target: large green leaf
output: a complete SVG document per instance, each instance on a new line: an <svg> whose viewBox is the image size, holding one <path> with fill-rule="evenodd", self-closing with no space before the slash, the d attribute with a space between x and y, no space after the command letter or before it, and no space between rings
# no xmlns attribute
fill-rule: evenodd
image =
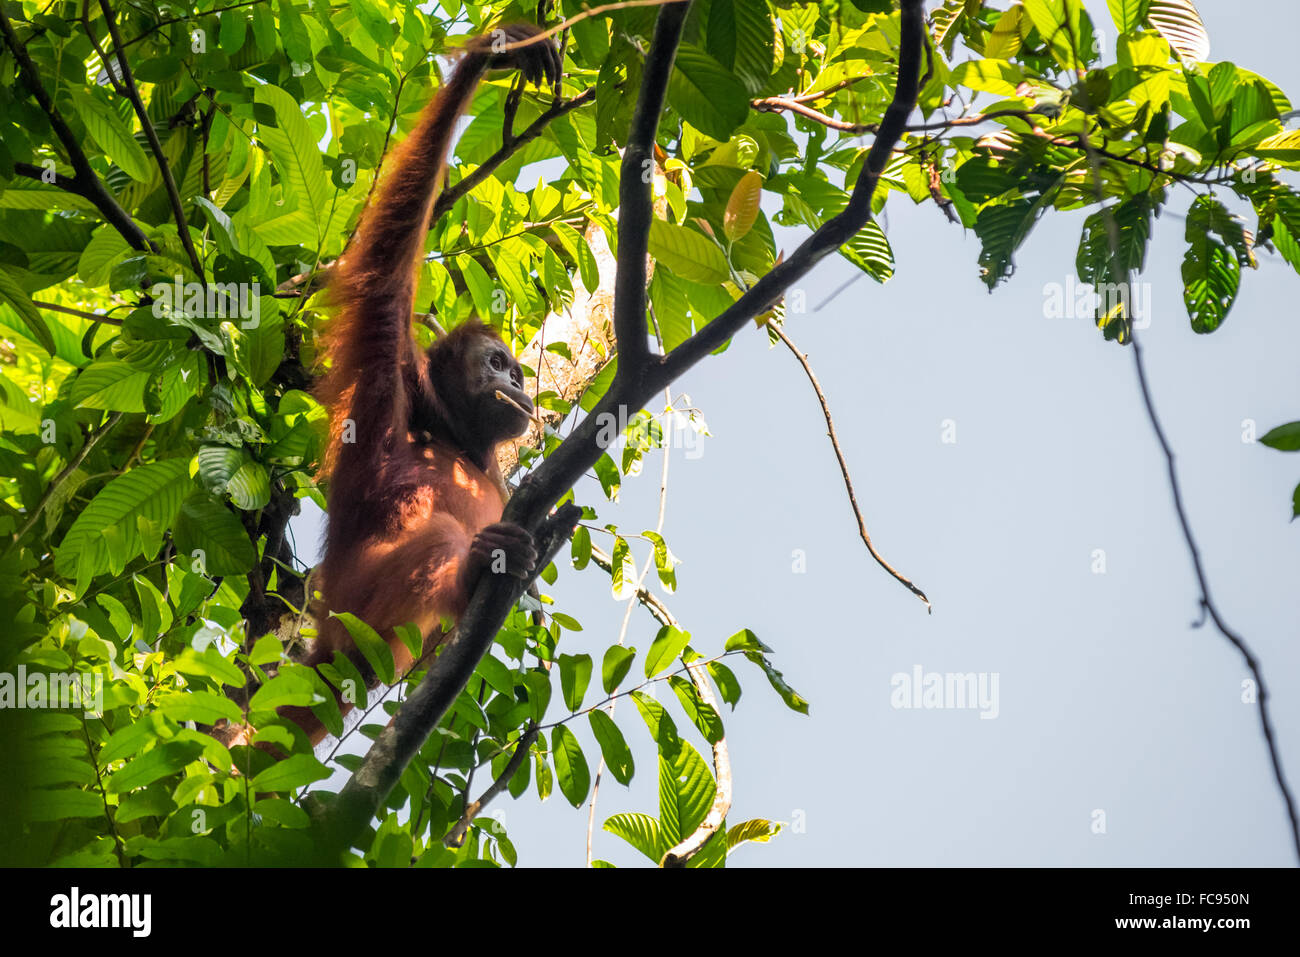
<svg viewBox="0 0 1300 957"><path fill-rule="evenodd" d="M580 806L586 798L590 788L591 779L588 764L576 737L565 725L557 725L552 734L552 758L561 792L574 808Z"/></svg>
<svg viewBox="0 0 1300 957"><path fill-rule="evenodd" d="M659 755L659 774L660 822L665 838L674 845L693 832L703 820L712 804L716 791L715 781L705 761L689 742L684 741L672 756Z"/></svg>
<svg viewBox="0 0 1300 957"><path fill-rule="evenodd" d="M256 552L246 530L236 515L206 492L198 492L187 499L182 505L173 530L173 538L178 551L192 562L200 564L199 572L210 576L241 575L248 571L256 560Z"/></svg>
<svg viewBox="0 0 1300 957"><path fill-rule="evenodd" d="M749 95L743 83L709 54L687 43L683 43L678 51L667 91L668 102L686 121L700 131L719 140L726 141L737 127L744 123L749 111Z"/></svg>
<svg viewBox="0 0 1300 957"><path fill-rule="evenodd" d="M1150 0L1147 15L1148 22L1164 37L1183 60L1191 62L1203 62L1209 59L1210 47L1209 37L1193 0Z"/></svg>
<svg viewBox="0 0 1300 957"><path fill-rule="evenodd" d="M728 280L730 276L725 256L715 244L698 231L687 227L674 225L657 218L651 221L649 240L649 253L660 263L666 266L681 278L700 283L720 284Z"/></svg>
<svg viewBox="0 0 1300 957"><path fill-rule="evenodd" d="M73 88L73 101L78 115L93 139L108 157L132 179L142 183L150 183L155 171L143 149L135 139L129 126L107 104L100 102L94 95Z"/></svg>
<svg viewBox="0 0 1300 957"><path fill-rule="evenodd" d="M1184 300L1194 330L1199 333L1210 333L1219 327L1231 308L1239 286L1241 264L1253 262L1243 224L1213 196L1205 195L1197 198L1189 208L1184 236L1188 244L1181 270L1184 286Z"/></svg>
<svg viewBox="0 0 1300 957"><path fill-rule="evenodd" d="M600 746L603 758L616 780L625 785L629 783L634 773L635 767L633 758L622 733L607 712L597 708L589 713L589 720L592 731Z"/></svg>
<svg viewBox="0 0 1300 957"><path fill-rule="evenodd" d="M0 303L8 306L15 312L34 340L52 354L57 350L50 329L31 299L7 270L0 268Z"/></svg>
<svg viewBox="0 0 1300 957"><path fill-rule="evenodd" d="M604 829L622 838L657 865L670 846L664 837L659 822L652 816L641 813L621 813L610 817L604 824Z"/></svg>
<svg viewBox="0 0 1300 957"><path fill-rule="evenodd" d="M275 86L261 85L255 88L256 101L268 105L274 112L278 126L259 124L258 135L271 151L281 174L288 182L290 195L297 198L297 211L307 214L312 224L318 243L322 237L320 231L327 217L332 192L321 159L320 150L298 103L290 94Z"/></svg>
<svg viewBox="0 0 1300 957"><path fill-rule="evenodd" d="M192 486L188 470L189 460L177 458L139 466L114 479L105 485L74 522L56 551L55 568L61 575L75 577L81 564L89 568L92 575L109 570L119 571L126 561L142 553L145 547L138 524L141 519L161 530L170 527L186 495ZM114 540L110 548L110 535Z"/></svg>

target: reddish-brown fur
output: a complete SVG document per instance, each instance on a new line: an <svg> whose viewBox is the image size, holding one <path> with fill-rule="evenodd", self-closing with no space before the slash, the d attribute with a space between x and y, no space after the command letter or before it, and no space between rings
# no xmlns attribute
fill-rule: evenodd
<svg viewBox="0 0 1300 957"><path fill-rule="evenodd" d="M416 275L454 126L487 67L498 65L484 37L472 43L413 131L385 163L388 170L337 270L332 289L341 311L331 325L327 350L330 366L320 392L331 411L329 513L325 555L314 581L323 596L315 607L319 635L305 662L316 667L341 650L370 678L369 670L345 627L328 613L351 612L387 638L399 673L414 662L409 650L393 633L393 627L413 621L426 637L426 652L445 636L439 622L461 616L482 563L481 549L494 546L526 561L532 544L519 545L520 530L498 525L503 507L501 480L493 452L499 436L489 431L488 420L462 397L476 388L472 366L499 337L486 326L467 323L439 341L427 356L418 349L411 328ZM513 61L532 78L557 77L559 64L554 48L545 43L519 50ZM285 709L316 744L326 731L307 708ZM535 33L530 27L511 27L508 40ZM339 702L345 711L355 702Z"/></svg>

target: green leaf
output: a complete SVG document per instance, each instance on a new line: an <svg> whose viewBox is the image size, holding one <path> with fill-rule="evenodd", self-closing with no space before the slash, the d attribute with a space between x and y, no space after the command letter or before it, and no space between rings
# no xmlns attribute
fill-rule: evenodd
<svg viewBox="0 0 1300 957"><path fill-rule="evenodd" d="M549 671L539 668L528 671L523 678L527 688L531 714L534 720L540 723L544 718L552 694L551 675Z"/></svg>
<svg viewBox="0 0 1300 957"><path fill-rule="evenodd" d="M584 236L568 224L557 222L550 226L567 253L578 265L582 284L589 293L594 293L599 285L599 271L598 264Z"/></svg>
<svg viewBox="0 0 1300 957"><path fill-rule="evenodd" d="M622 838L657 865L671 846L665 839L658 821L650 815L641 813L622 813L609 817L604 824L603 829Z"/></svg>
<svg viewBox="0 0 1300 957"><path fill-rule="evenodd" d="M716 710L701 699L693 684L686 679L679 676L671 676L668 681L688 717L710 744L715 744L724 737L724 730L722 721Z"/></svg>
<svg viewBox="0 0 1300 957"><path fill-rule="evenodd" d="M1221 325L1235 300L1240 280L1240 267L1237 257L1211 234L1209 228L1210 208L1203 202L1208 197L1201 197L1194 202L1187 219L1185 238L1188 244L1181 269L1184 286L1184 300L1193 330L1202 334L1212 332Z"/></svg>
<svg viewBox="0 0 1300 957"><path fill-rule="evenodd" d="M312 50L307 29L292 0L279 0L278 6L280 35L283 42L284 51L291 61L301 63L310 63L312 59Z"/></svg>
<svg viewBox="0 0 1300 957"><path fill-rule="evenodd" d="M552 734L552 757L561 792L573 807L579 807L585 800L590 788L590 773L587 762L576 737L565 725L557 725Z"/></svg>
<svg viewBox="0 0 1300 957"><path fill-rule="evenodd" d="M989 205L980 212L974 228L982 244L979 260L982 279L991 290L1000 281L1010 276L1014 268L1012 256L1035 222L1039 211L1038 205L1027 200L1018 200L1006 205Z"/></svg>
<svg viewBox="0 0 1300 957"><path fill-rule="evenodd" d="M150 183L155 171L143 149L135 139L130 128L111 107L101 102L97 98L74 87L71 90L76 111L91 136L107 156L132 179L142 183Z"/></svg>
<svg viewBox="0 0 1300 957"><path fill-rule="evenodd" d="M197 759L204 749L204 744L189 740L176 740L162 744L131 760L107 780L106 789L109 793L124 793L144 786L183 769L189 763Z"/></svg>
<svg viewBox="0 0 1300 957"><path fill-rule="evenodd" d="M1250 151L1255 155L1283 165L1294 167L1300 164L1300 130L1287 130L1267 137L1254 144Z"/></svg>
<svg viewBox="0 0 1300 957"><path fill-rule="evenodd" d="M120 258L129 252L131 248L117 230L110 226L103 226L96 231L79 256L77 271L79 276L89 285L93 287L104 285L108 281L111 268Z"/></svg>
<svg viewBox="0 0 1300 957"><path fill-rule="evenodd" d="M594 735L599 745L606 764L617 781L627 786L633 776L635 768L633 758L622 733L608 713L600 709L589 712L589 720Z"/></svg>
<svg viewBox="0 0 1300 957"><path fill-rule="evenodd" d="M1209 60L1210 50L1209 35L1192 0L1150 0L1147 15L1147 19L1151 26L1160 33L1185 62L1203 62Z"/></svg>
<svg viewBox="0 0 1300 957"><path fill-rule="evenodd" d="M173 539L181 556L201 566L195 570L212 577L245 574L257 559L256 551L242 523L228 508L205 492L198 492L186 499L182 505L173 530Z"/></svg>
<svg viewBox="0 0 1300 957"><path fill-rule="evenodd" d="M1129 199L1110 209L1109 214L1118 230L1117 258L1113 269L1111 261L1110 238L1106 212L1099 211L1092 214L1085 221L1076 258L1076 268L1080 281L1094 286L1117 281L1114 274L1117 267L1120 282L1128 282L1131 273L1139 273L1144 269L1146 251L1151 231L1151 207L1146 195L1140 195Z"/></svg>
<svg viewBox="0 0 1300 957"><path fill-rule="evenodd" d="M252 791L263 792L288 791L329 777L332 772L313 755L303 754L296 754L277 762L259 773L252 780L249 786Z"/></svg>
<svg viewBox="0 0 1300 957"><path fill-rule="evenodd" d="M278 126L258 125L258 137L271 151L281 176L287 181L290 195L297 199L297 211L306 213L312 224L319 244L321 238L320 229L328 217L332 190L325 173L320 151L299 103L288 93L276 86L257 85L254 92L256 102L268 105L274 112ZM292 60L310 59L310 46L306 57L302 58L287 50ZM292 4L281 3L282 16L287 5L292 11Z"/></svg>
<svg viewBox="0 0 1300 957"><path fill-rule="evenodd" d="M688 43L682 43L677 53L667 92L668 102L685 120L698 130L718 140L727 141L736 127L744 123L749 113L749 94L741 80L701 49Z"/></svg>
<svg viewBox="0 0 1300 957"><path fill-rule="evenodd" d="M239 508L250 511L264 507L270 500L270 479L265 467L251 458L245 450L219 445L205 445L198 450L198 477L205 488L217 495L229 494L233 503Z"/></svg>
<svg viewBox="0 0 1300 957"><path fill-rule="evenodd" d="M665 539L658 533L652 530L646 530L642 535L653 544L653 555L657 574L664 590L670 593L676 591L677 582L674 568L679 561L670 551Z"/></svg>
<svg viewBox="0 0 1300 957"><path fill-rule="evenodd" d="M311 682L304 678L291 674L278 674L260 687L250 700L248 708L252 711L272 711L282 706L290 706L309 707L316 703L317 691Z"/></svg>
<svg viewBox="0 0 1300 957"><path fill-rule="evenodd" d="M1016 3L999 17L986 41L984 51L985 58L1009 60L1019 52L1022 45L1021 24L1024 7Z"/></svg>
<svg viewBox="0 0 1300 957"><path fill-rule="evenodd" d="M387 685L393 684L396 679L395 664L391 649L387 643L374 628L351 613L337 613L331 612L331 616L342 622L374 672Z"/></svg>
<svg viewBox="0 0 1300 957"><path fill-rule="evenodd" d="M681 743L674 722L660 703L645 692L633 691L631 696L661 754L673 754Z"/></svg>
<svg viewBox="0 0 1300 957"><path fill-rule="evenodd" d="M613 645L606 650L602 664L602 686L607 694L613 694L618 685L620 685L630 669L636 654L636 648Z"/></svg>
<svg viewBox="0 0 1300 957"><path fill-rule="evenodd" d="M1300 421L1296 421L1273 428L1258 440L1263 444L1280 451L1300 451Z"/></svg>
<svg viewBox="0 0 1300 957"><path fill-rule="evenodd" d="M707 666L707 670L718 687L720 696L724 702L731 705L733 710L740 699L742 692L741 685L730 668L720 662L710 662Z"/></svg>
<svg viewBox="0 0 1300 957"><path fill-rule="evenodd" d="M0 268L0 304L8 305L16 313L34 341L51 354L56 353L56 347L49 327L32 301L8 270Z"/></svg>
<svg viewBox="0 0 1300 957"><path fill-rule="evenodd" d="M756 652L746 652L746 657L760 667L764 672L772 686L778 693L789 708L803 714L808 714L809 708L808 702L791 687L785 681L781 672L773 667L764 655Z"/></svg>
<svg viewBox="0 0 1300 957"><path fill-rule="evenodd" d="M1146 15L1147 0L1107 0L1108 7L1117 29L1120 33L1129 33L1142 24Z"/></svg>
<svg viewBox="0 0 1300 957"><path fill-rule="evenodd" d="M508 666L490 654L481 659L475 670L487 683L494 690L501 694L514 697L515 675Z"/></svg>
<svg viewBox="0 0 1300 957"><path fill-rule="evenodd" d="M85 408L127 412L145 412L144 392L150 377L149 372L137 370L127 363L118 359L104 358L95 361L82 370L73 383L71 394L71 401L80 408Z"/></svg>
<svg viewBox="0 0 1300 957"><path fill-rule="evenodd" d="M156 710L177 722L192 721L213 725L223 718L236 723L242 721L243 713L237 705L223 695L202 691L190 691L161 695L155 702Z"/></svg>
<svg viewBox="0 0 1300 957"><path fill-rule="evenodd" d="M83 564L94 575L115 568L118 573L128 559L145 553L146 545L140 534L140 519L161 529L169 528L191 486L187 459L169 459L134 468L106 484L77 518L56 551L55 567L60 574L70 578L77 576L79 564Z"/></svg>
<svg viewBox="0 0 1300 957"><path fill-rule="evenodd" d="M191 648L185 648L173 661L178 672L190 676L208 677L222 684L243 687L246 683L245 675L237 665L223 657L215 645L210 645L202 652L198 652ZM278 654L274 660L279 660Z"/></svg>
<svg viewBox="0 0 1300 957"><path fill-rule="evenodd" d="M571 553L573 567L577 570L583 570L590 561L591 553L591 542L590 533L586 527L579 525L575 530L572 538Z"/></svg>
<svg viewBox="0 0 1300 957"><path fill-rule="evenodd" d="M103 817L106 813L102 797L95 792L69 789L37 789L26 792L22 819L33 822L54 822L73 819Z"/></svg>
<svg viewBox="0 0 1300 957"><path fill-rule="evenodd" d="M665 625L659 630L646 655L645 666L645 677L651 678L672 666L675 661L689 642L691 634L673 626Z"/></svg>
<svg viewBox="0 0 1300 957"><path fill-rule="evenodd" d="M724 649L729 652L736 651L773 653L773 649L767 646L749 629L743 629L730 637L725 644Z"/></svg>
<svg viewBox="0 0 1300 957"><path fill-rule="evenodd" d="M705 284L719 284L725 282L731 277L724 254L715 244L701 233L688 227L678 226L656 218L651 221L648 250L656 261L670 269L676 275L684 279Z"/></svg>
<svg viewBox="0 0 1300 957"><path fill-rule="evenodd" d="M660 823L665 837L671 846L693 833L705 817L713 802L716 791L715 781L705 761L689 742L682 741L680 746L672 756L659 755L659 770Z"/></svg>
<svg viewBox="0 0 1300 957"><path fill-rule="evenodd" d="M592 657L586 654L574 655L561 654L558 659L563 699L571 713L580 710L592 672Z"/></svg>
<svg viewBox="0 0 1300 957"><path fill-rule="evenodd" d="M1026 75L1022 67L1008 62L1002 59L984 59L964 62L953 69L950 79L951 86L964 86L974 90L987 92L1004 97L1014 97L1020 84L1026 81Z"/></svg>
<svg viewBox="0 0 1300 957"><path fill-rule="evenodd" d="M782 827L780 823L762 819L751 819L727 828L726 843L729 852L736 847L743 843L750 842L767 843L781 831Z"/></svg>
<svg viewBox="0 0 1300 957"><path fill-rule="evenodd" d="M1094 37L1090 19L1079 0L1023 0L1025 9L1040 36L1048 45L1058 64L1068 69L1073 69L1095 58L1094 49Z"/></svg>
<svg viewBox="0 0 1300 957"><path fill-rule="evenodd" d="M873 279L882 283L892 277L894 270L894 260L891 247L882 228L874 220L869 222L840 247L841 254Z"/></svg>

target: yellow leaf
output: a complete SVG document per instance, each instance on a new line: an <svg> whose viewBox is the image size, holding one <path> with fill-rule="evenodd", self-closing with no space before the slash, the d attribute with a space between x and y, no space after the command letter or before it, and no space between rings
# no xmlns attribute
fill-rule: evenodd
<svg viewBox="0 0 1300 957"><path fill-rule="evenodd" d="M761 175L752 170L745 173L736 184L729 198L724 215L724 231L729 241L734 242L740 239L750 231L757 217L761 195L762 183Z"/></svg>

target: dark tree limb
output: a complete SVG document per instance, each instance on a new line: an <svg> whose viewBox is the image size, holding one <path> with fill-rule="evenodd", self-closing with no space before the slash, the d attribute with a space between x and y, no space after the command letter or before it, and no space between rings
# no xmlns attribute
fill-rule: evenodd
<svg viewBox="0 0 1300 957"><path fill-rule="evenodd" d="M646 300L647 257L650 227L654 216L653 199L654 148L656 135L676 52L690 7L689 2L665 6L657 17L654 38L645 65L641 87L622 161L619 196L617 270L614 288L613 326L618 343L618 377L627 379L640 375L648 356L648 334Z"/></svg>
<svg viewBox="0 0 1300 957"><path fill-rule="evenodd" d="M54 184L89 201L134 249L144 251L157 251L139 226L119 204L108 188L94 171L78 139L56 108L40 79L39 73L24 44L19 40L7 15L0 8L0 31L13 54L26 84L47 117L56 136L66 151L76 176L70 178L56 174ZM22 165L21 174L38 179L45 179L39 172L33 177L30 164L15 164Z"/></svg>
<svg viewBox="0 0 1300 957"><path fill-rule="evenodd" d="M478 167L455 184L444 189L434 203L431 224L453 207L455 203L488 178L491 174L520 149L539 137L553 120L595 100L595 91L593 87L566 101L555 103L519 133L506 142Z"/></svg>
<svg viewBox="0 0 1300 957"><path fill-rule="evenodd" d="M645 383L650 395L666 386L720 346L783 295L784 290L862 229L871 218L871 198L879 179L905 129L918 95L924 44L924 9L920 0L903 0L898 75L894 96L886 110L845 209L822 224L789 258L773 267L724 312L665 357L649 374Z"/></svg>
<svg viewBox="0 0 1300 957"><path fill-rule="evenodd" d="M200 281L204 281L204 268L191 239L178 188L154 126L149 118L127 61L121 37L116 25L111 7L108 0L100 0L100 6L105 18L107 29L114 45L123 92L132 105L156 159L177 226L180 240L194 270ZM105 64L111 75L112 70Z"/></svg>
<svg viewBox="0 0 1300 957"><path fill-rule="evenodd" d="M502 518L533 531L544 558L539 571L576 524L578 508L567 505L548 519L552 506L568 493L599 458L611 431L606 425L642 408L651 397L759 315L820 260L840 246L869 220L872 193L915 105L924 54L924 6L922 0L903 0L898 77L895 92L845 210L825 223L784 262L775 267L720 316L664 358L649 359L641 376L619 375L597 405L522 484L509 501ZM319 849L325 859L334 859L362 833L408 763L468 681L525 584L503 576L485 575L476 587L454 637L374 745L349 783L318 815ZM648 53L648 65L675 54L655 44ZM659 18L683 16L686 4L662 7ZM642 83L657 73L648 66Z"/></svg>

